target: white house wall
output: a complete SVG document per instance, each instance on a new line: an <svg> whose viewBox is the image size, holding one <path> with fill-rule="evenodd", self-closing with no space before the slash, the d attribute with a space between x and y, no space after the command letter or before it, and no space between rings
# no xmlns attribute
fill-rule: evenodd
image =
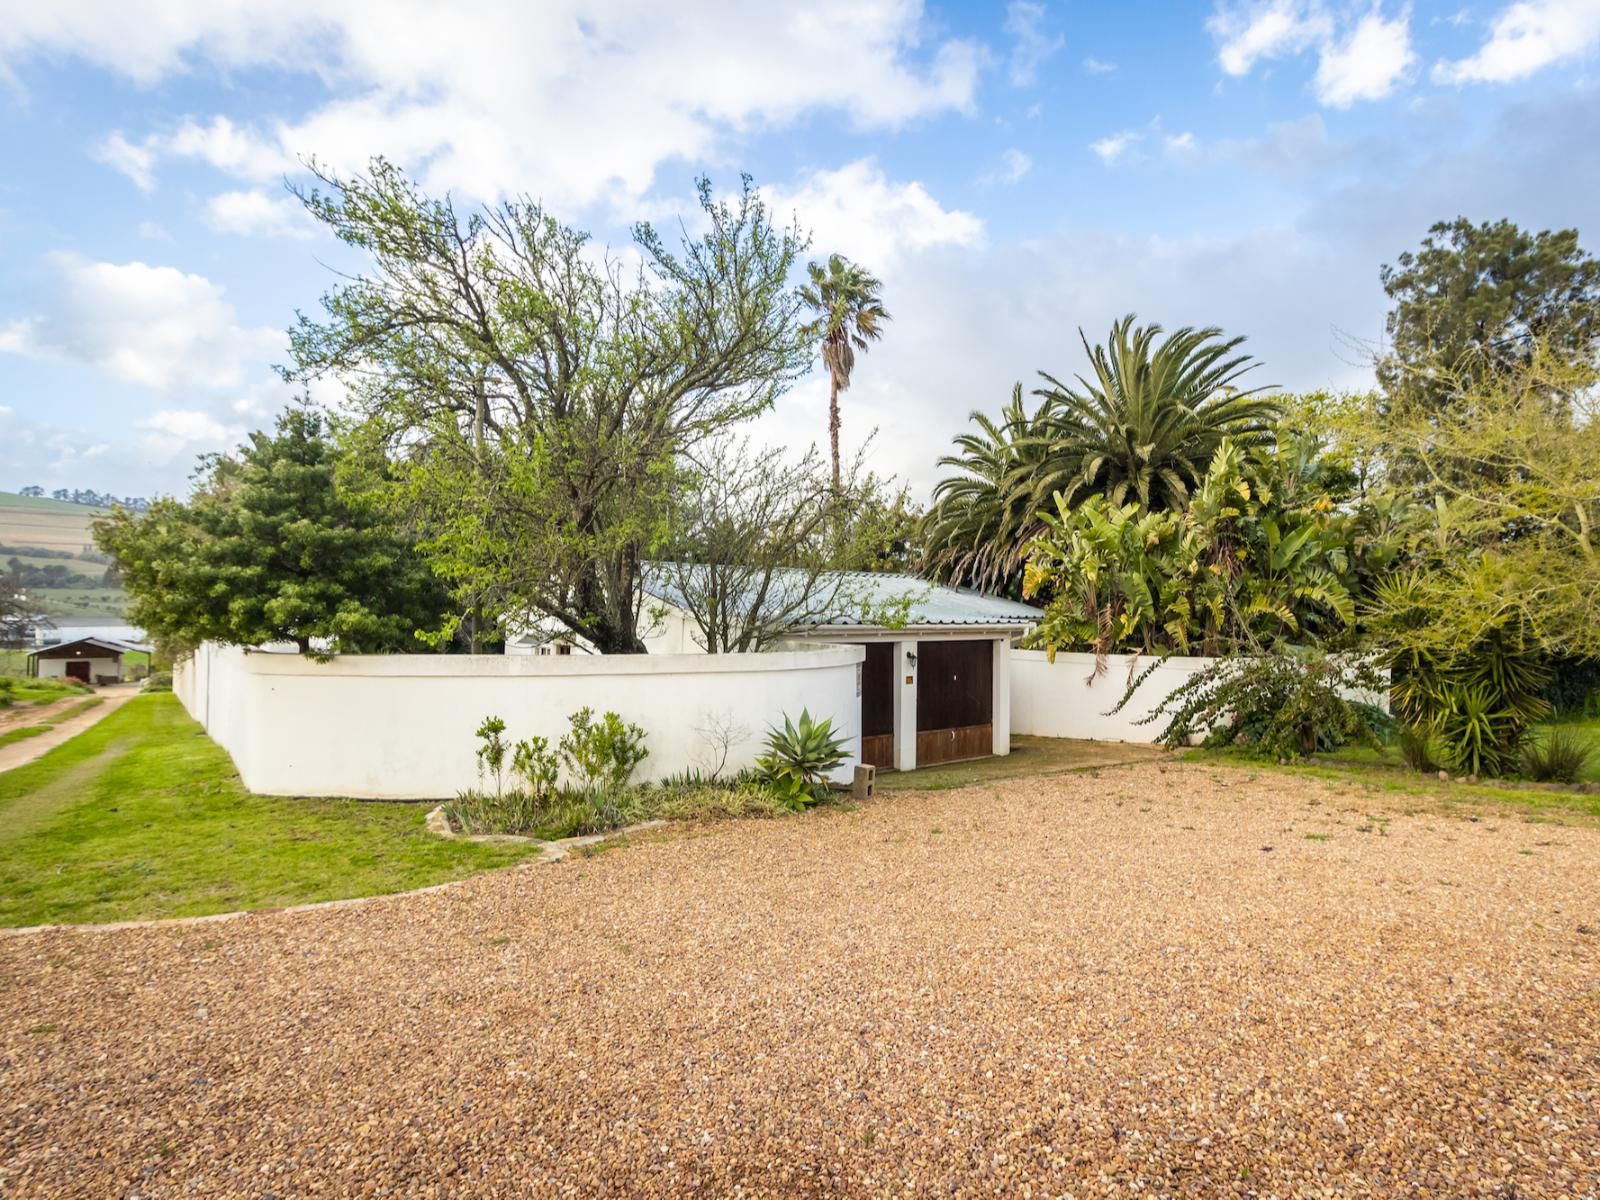
<svg viewBox="0 0 1600 1200"><path fill-rule="evenodd" d="M508 741L541 734L555 743L575 710L614 711L646 731L649 753L638 778L655 778L705 764L711 745L701 729L724 719L744 728L745 738L730 749L729 770L753 764L768 726L807 708L815 717L831 717L848 744L850 758L834 777L847 782L860 756L859 647L848 646L764 655L506 656L341 656L322 664L296 655L206 646L176 668L173 689L187 710L232 757L247 787L261 794L399 799L445 798L477 784L474 731L487 715L504 718Z"/></svg>

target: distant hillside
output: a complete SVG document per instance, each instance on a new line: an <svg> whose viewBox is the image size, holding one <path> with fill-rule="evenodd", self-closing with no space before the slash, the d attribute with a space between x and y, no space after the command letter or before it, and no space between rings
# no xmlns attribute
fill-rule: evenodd
<svg viewBox="0 0 1600 1200"><path fill-rule="evenodd" d="M0 492L0 545L7 548L0 556L0 565L14 554L33 567L63 566L72 574L100 578L107 564L94 548L89 522L106 510L74 503ZM118 588L74 586L30 588L28 593L46 614L56 616L119 616L126 610L127 596ZM19 553L28 547L43 552L37 557Z"/></svg>

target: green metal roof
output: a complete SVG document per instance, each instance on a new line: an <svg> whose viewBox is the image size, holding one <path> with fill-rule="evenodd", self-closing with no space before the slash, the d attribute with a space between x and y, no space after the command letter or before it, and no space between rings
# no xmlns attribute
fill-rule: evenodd
<svg viewBox="0 0 1600 1200"><path fill-rule="evenodd" d="M945 586L906 574L867 572L838 572L844 584L840 592L849 598L848 608L806 622L813 627L831 626L873 628L882 627L863 617L863 608L868 612L907 603L907 626L966 626L1021 629L1035 624L1044 614L1033 606L968 589ZM690 607L673 576L682 569L671 564L644 563L643 588L650 597L679 608ZM774 574L772 590L781 596L787 587L804 588L808 573L799 570L781 569Z"/></svg>

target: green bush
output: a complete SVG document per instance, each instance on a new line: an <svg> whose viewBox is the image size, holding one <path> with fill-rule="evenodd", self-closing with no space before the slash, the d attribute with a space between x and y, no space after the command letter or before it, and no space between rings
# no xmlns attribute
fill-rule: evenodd
<svg viewBox="0 0 1600 1200"><path fill-rule="evenodd" d="M502 793L505 760L508 747L502 736L506 728L505 721L495 716L487 716L474 733L481 743L475 753L478 764L479 779L493 779L496 797Z"/></svg>
<svg viewBox="0 0 1600 1200"><path fill-rule="evenodd" d="M764 783L749 778L728 784L721 781L698 784L663 784L641 788L632 794L628 816L629 823L657 819L672 820L709 820L775 816L788 813L790 809L779 801L773 790Z"/></svg>
<svg viewBox="0 0 1600 1200"><path fill-rule="evenodd" d="M1524 774L1534 781L1572 783L1577 782L1595 751L1595 745L1569 728L1557 727L1549 733L1542 743L1529 739L1522 748L1522 765Z"/></svg>
<svg viewBox="0 0 1600 1200"><path fill-rule="evenodd" d="M783 728L768 730L767 753L758 759L758 767L763 781L768 785L779 802L788 808L796 810L828 798L832 793L826 775L845 761L845 740L834 733L831 718L816 723L804 709L797 725L785 714Z"/></svg>
<svg viewBox="0 0 1600 1200"><path fill-rule="evenodd" d="M145 678L142 690L146 692L171 692L173 684L172 674L170 671L152 670Z"/></svg>
<svg viewBox="0 0 1600 1200"><path fill-rule="evenodd" d="M1390 646L1385 662L1393 673L1392 699L1396 716L1407 726L1431 733L1442 763L1458 773L1500 776L1516 769L1529 726L1549 715L1552 706L1545 696L1552 676L1533 634L1512 614L1441 651L1438 642L1417 636L1444 621L1434 605L1427 577L1419 571L1389 577L1377 585L1370 633L1381 643Z"/></svg>
<svg viewBox="0 0 1600 1200"><path fill-rule="evenodd" d="M1431 735L1427 729L1403 724L1399 730L1398 745L1402 759L1409 767L1422 773L1435 773L1441 768L1433 751Z"/></svg>
<svg viewBox="0 0 1600 1200"><path fill-rule="evenodd" d="M570 716L570 732L562 737L559 744L560 759L575 779L578 790L590 797L623 791L640 763L649 755L644 743L646 735L638 725L624 723L616 712L606 712L598 722L594 721L591 709L586 706Z"/></svg>
<svg viewBox="0 0 1600 1200"><path fill-rule="evenodd" d="M507 834L551 840L608 831L623 823L618 806L614 803L591 802L579 796L556 794L540 797L522 788L512 787L493 795L483 791L465 791L444 807L447 818L458 831L472 835Z"/></svg>
<svg viewBox="0 0 1600 1200"><path fill-rule="evenodd" d="M15 683L9 678L0 677L0 708L10 708L14 702Z"/></svg>
<svg viewBox="0 0 1600 1200"><path fill-rule="evenodd" d="M1353 742L1378 745L1393 731L1394 723L1381 709L1347 695L1354 691L1382 694L1387 684L1381 672L1369 662L1332 657L1318 650L1286 649L1258 656L1220 659L1185 681L1139 724L1168 720L1159 740L1169 746L1184 746L1200 735L1207 746L1242 745L1263 758L1305 757ZM1141 675L1129 690L1123 703L1143 679Z"/></svg>

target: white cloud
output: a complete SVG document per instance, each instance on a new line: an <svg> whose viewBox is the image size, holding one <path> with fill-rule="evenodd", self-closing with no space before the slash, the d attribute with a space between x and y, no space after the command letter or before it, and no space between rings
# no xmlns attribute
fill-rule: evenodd
<svg viewBox="0 0 1600 1200"><path fill-rule="evenodd" d="M1296 55L1314 47L1320 56L1313 89L1323 105L1343 109L1358 100L1376 100L1388 95L1405 78L1416 57L1411 45L1409 9L1392 18L1384 17L1377 2L1359 16L1348 10L1337 22L1319 0L1258 0L1250 4L1221 4L1206 24L1218 42L1218 61L1225 73L1232 76L1248 75L1261 61Z"/></svg>
<svg viewBox="0 0 1600 1200"><path fill-rule="evenodd" d="M1031 157L1017 148L1013 147L1005 150L1000 157L999 167L980 176L979 182L988 186L1017 183L1029 174L1033 165Z"/></svg>
<svg viewBox="0 0 1600 1200"><path fill-rule="evenodd" d="M1177 157L1193 156L1198 150L1197 142L1192 132L1185 131L1180 133L1167 135L1163 141L1168 154Z"/></svg>
<svg viewBox="0 0 1600 1200"><path fill-rule="evenodd" d="M48 257L54 276L42 310L0 328L0 351L85 365L109 377L162 391L197 389L215 391L239 388L285 352L285 338L280 330L243 327L220 286L201 276L139 262L118 264L90 261L74 254L60 253Z"/></svg>
<svg viewBox="0 0 1600 1200"><path fill-rule="evenodd" d="M1452 62L1440 62L1433 70L1433 79L1443 83L1491 82L1502 83L1522 79L1551 64L1588 53L1600 42L1600 0L1522 0L1503 9L1493 20L1488 40L1472 56Z"/></svg>
<svg viewBox="0 0 1600 1200"><path fill-rule="evenodd" d="M206 218L209 225L218 231L248 236L307 238L315 236L316 226L301 203L287 195L272 195L258 190L225 192L209 198L206 205Z"/></svg>
<svg viewBox="0 0 1600 1200"><path fill-rule="evenodd" d="M213 415L204 411L163 409L155 412L135 423L142 436L141 441L146 448L174 458L194 453L194 447L216 448L237 443L246 433L245 426L225 423Z"/></svg>
<svg viewBox="0 0 1600 1200"><path fill-rule="evenodd" d="M1038 69L1044 61L1056 53L1065 43L1064 36L1047 34L1042 27L1047 12L1044 4L1028 0L1013 0L1007 7L1003 30L1015 40L1009 66L1009 77L1015 86L1030 86L1036 81Z"/></svg>
<svg viewBox="0 0 1600 1200"><path fill-rule="evenodd" d="M261 133L237 125L223 115L203 123L188 117L171 131L149 134L135 145L119 129L108 136L96 151L97 159L125 173L146 192L154 187L154 168L163 157L201 161L231 175L258 180L277 178L301 168L298 159L279 144L284 131Z"/></svg>
<svg viewBox="0 0 1600 1200"><path fill-rule="evenodd" d="M1107 165L1112 165L1131 147L1141 140L1142 134L1135 131L1125 130L1091 143L1089 148Z"/></svg>
<svg viewBox="0 0 1600 1200"><path fill-rule="evenodd" d="M1206 24L1219 43L1218 60L1225 73L1236 77L1248 74L1258 61L1297 53L1328 37L1332 28L1330 20L1314 0L1261 0L1248 5L1237 4L1220 6Z"/></svg>
<svg viewBox="0 0 1600 1200"><path fill-rule="evenodd" d="M776 214L795 213L813 234L812 251L819 256L837 252L859 261L881 276L890 265L908 254L942 246L977 246L983 241L983 221L969 212L943 208L920 182L893 183L872 159L862 159L835 170L809 172L795 188L766 188L767 199Z"/></svg>
<svg viewBox="0 0 1600 1200"><path fill-rule="evenodd" d="M1091 74L1097 75L1111 73L1117 70L1116 64L1090 56L1083 60L1083 67Z"/></svg>
<svg viewBox="0 0 1600 1200"><path fill-rule="evenodd" d="M269 6L177 0L152 9L111 0L84 0L70 5L20 5L0 25L0 71L35 55L73 55L147 85L202 63L220 69L279 69L319 77L330 97L309 113L246 130L214 117L135 140L125 132L105 145L121 170L135 175L148 155L199 158L243 178L265 183L311 153L341 170L360 169L376 149L422 172L424 186L487 198L530 189L558 207L642 196L665 160L715 160L733 139L822 109L842 112L861 129L891 129L935 113L971 110L985 52L970 40L935 37L918 0L821 0L806 6L749 6L738 0L713 0L667 5L638 0L500 0L477 7L470 21L396 9L386 0L286 0Z"/></svg>
<svg viewBox="0 0 1600 1200"><path fill-rule="evenodd" d="M1346 108L1358 100L1376 100L1388 95L1403 78L1416 57L1411 47L1408 14L1404 13L1388 21L1375 10L1362 17L1351 32L1342 41L1326 43L1323 47L1315 80L1315 90L1320 101L1329 107Z"/></svg>
<svg viewBox="0 0 1600 1200"><path fill-rule="evenodd" d="M150 191L154 186L153 171L157 154L147 145L137 145L128 141L120 131L114 131L100 142L92 151L92 157L123 173L143 191Z"/></svg>

